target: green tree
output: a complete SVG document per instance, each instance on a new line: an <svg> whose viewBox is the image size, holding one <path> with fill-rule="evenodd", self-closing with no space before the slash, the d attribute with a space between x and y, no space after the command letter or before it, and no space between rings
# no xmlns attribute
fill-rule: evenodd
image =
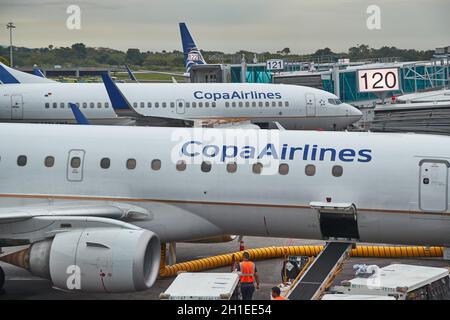
<svg viewBox="0 0 450 320"><path fill-rule="evenodd" d="M0 56L0 62L8 66L9 66L9 62L8 59L4 58L6 57Z"/></svg>
<svg viewBox="0 0 450 320"><path fill-rule="evenodd" d="M74 53L75 58L82 59L86 58L87 54L87 50L85 45L82 43L76 43L71 46L71 47Z"/></svg>
<svg viewBox="0 0 450 320"><path fill-rule="evenodd" d="M144 58L141 53L139 49L130 48L129 50L128 48L126 55L126 59L127 63L137 65L142 65Z"/></svg>

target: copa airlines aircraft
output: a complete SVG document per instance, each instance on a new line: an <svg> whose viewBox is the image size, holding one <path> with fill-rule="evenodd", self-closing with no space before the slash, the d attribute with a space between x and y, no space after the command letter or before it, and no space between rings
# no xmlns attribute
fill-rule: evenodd
<svg viewBox="0 0 450 320"><path fill-rule="evenodd" d="M450 246L450 219L448 182L450 151L442 147L450 143L449 137L431 135L235 129L174 128L25 124L0 124L0 246L31 244L30 248L1 259L26 267L34 274L51 280L56 287L95 292L119 292L145 289L151 286L158 275L160 242L182 241L228 234L319 239L341 238L364 242ZM67 277L78 267L82 278L79 287L67 287Z"/></svg>
<svg viewBox="0 0 450 320"><path fill-rule="evenodd" d="M285 129L317 129L334 130L343 129L361 118L361 112L352 106L341 102L336 96L328 92L312 88L288 85L228 83L188 84L166 83L158 84L125 83L116 85L129 102L136 113L145 116L145 125L170 125L188 122L199 122L213 125L255 123L260 123L266 126L275 121L279 122ZM129 124L129 119L118 118L111 106L105 86L101 83L45 83L41 84L12 84L0 86L0 122L75 123L75 119L69 106L69 102L76 103L88 119L94 124Z"/></svg>

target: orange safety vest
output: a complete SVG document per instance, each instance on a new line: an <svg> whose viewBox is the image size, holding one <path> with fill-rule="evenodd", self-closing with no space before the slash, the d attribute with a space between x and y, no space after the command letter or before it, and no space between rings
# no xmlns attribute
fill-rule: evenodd
<svg viewBox="0 0 450 320"><path fill-rule="evenodd" d="M274 300L286 300L288 299L282 296L279 296L273 299Z"/></svg>
<svg viewBox="0 0 450 320"><path fill-rule="evenodd" d="M240 263L240 269L241 273L240 280L241 283L254 283L255 266L253 262L249 261L244 261Z"/></svg>

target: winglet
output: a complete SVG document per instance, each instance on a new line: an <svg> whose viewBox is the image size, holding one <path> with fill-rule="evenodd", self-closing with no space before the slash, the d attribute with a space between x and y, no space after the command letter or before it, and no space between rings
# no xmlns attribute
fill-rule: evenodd
<svg viewBox="0 0 450 320"><path fill-rule="evenodd" d="M69 105L73 113L78 124L85 125L89 125L90 123L88 120L81 111L76 104L72 103L69 103Z"/></svg>
<svg viewBox="0 0 450 320"><path fill-rule="evenodd" d="M4 64L0 63L0 82L2 82L4 84L16 84L21 83L6 69Z"/></svg>
<svg viewBox="0 0 450 320"><path fill-rule="evenodd" d="M36 65L33 66L33 71L35 75L40 77L42 78L46 78L44 74L40 68Z"/></svg>
<svg viewBox="0 0 450 320"><path fill-rule="evenodd" d="M137 82L137 83L139 82L134 75L132 71L127 64L126 66L125 64L125 67L128 73L131 80Z"/></svg>
<svg viewBox="0 0 450 320"><path fill-rule="evenodd" d="M198 64L202 65L206 63L200 51L197 47L185 23L179 23L180 33L182 42L184 58L185 68L186 66L186 72L189 73L192 66Z"/></svg>
<svg viewBox="0 0 450 320"><path fill-rule="evenodd" d="M102 73L102 79L109 97L113 108L117 116L121 117L122 116L140 117L142 116L133 109L131 105L111 78L107 73Z"/></svg>

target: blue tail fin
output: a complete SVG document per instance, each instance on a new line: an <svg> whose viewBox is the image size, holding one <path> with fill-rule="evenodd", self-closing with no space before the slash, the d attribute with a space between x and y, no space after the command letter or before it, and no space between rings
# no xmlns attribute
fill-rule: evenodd
<svg viewBox="0 0 450 320"><path fill-rule="evenodd" d="M34 65L33 67L33 71L35 75L40 77L42 78L46 78L44 74L40 68L38 66Z"/></svg>
<svg viewBox="0 0 450 320"><path fill-rule="evenodd" d="M69 105L73 113L78 124L85 125L89 125L90 123L88 120L81 111L76 104L72 103L69 103Z"/></svg>
<svg viewBox="0 0 450 320"><path fill-rule="evenodd" d="M4 84L16 84L20 83L4 66L3 64L0 64L0 82Z"/></svg>
<svg viewBox="0 0 450 320"><path fill-rule="evenodd" d="M127 64L126 66L125 64L125 67L128 73L131 80L137 82L137 83L139 82L134 75L132 71Z"/></svg>
<svg viewBox="0 0 450 320"><path fill-rule="evenodd" d="M186 72L189 73L192 66L197 64L202 65L206 63L200 51L196 45L185 23L179 23L181 37L183 49L185 68L186 66Z"/></svg>

